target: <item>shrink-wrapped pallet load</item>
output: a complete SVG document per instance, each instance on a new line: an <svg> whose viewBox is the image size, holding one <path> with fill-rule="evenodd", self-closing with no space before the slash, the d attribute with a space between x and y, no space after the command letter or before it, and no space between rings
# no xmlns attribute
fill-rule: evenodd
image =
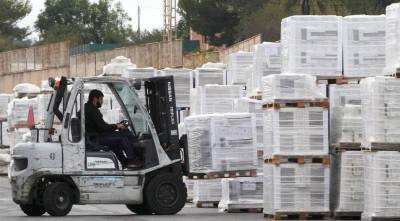
<svg viewBox="0 0 400 221"><path fill-rule="evenodd" d="M385 74L392 74L396 73L396 69L400 67L400 28L399 30L400 22L400 3L395 3L386 7L386 39L385 43L386 67L384 71Z"/></svg>
<svg viewBox="0 0 400 221"><path fill-rule="evenodd" d="M200 86L204 86L208 84L212 84L225 85L226 83L226 70L221 68L196 68L192 73L191 71L190 80L190 85L194 88L196 88Z"/></svg>
<svg viewBox="0 0 400 221"><path fill-rule="evenodd" d="M213 204L214 202L217 206L221 199L222 191L221 180L219 179L209 179L207 180L195 180L193 186L193 203L199 207L207 207L206 205L209 203Z"/></svg>
<svg viewBox="0 0 400 221"><path fill-rule="evenodd" d="M190 107L190 90L192 87L190 83L190 77L192 70L188 69L176 69L166 68L161 71L161 75L164 76L173 76L174 80L175 95L176 101L176 106L179 107Z"/></svg>
<svg viewBox="0 0 400 221"><path fill-rule="evenodd" d="M247 69L247 67L253 64L253 57L254 53L253 52L248 52L240 51L228 55L228 65L226 81L228 85L232 85L236 84L241 85L246 85L248 79L250 78L251 74Z"/></svg>

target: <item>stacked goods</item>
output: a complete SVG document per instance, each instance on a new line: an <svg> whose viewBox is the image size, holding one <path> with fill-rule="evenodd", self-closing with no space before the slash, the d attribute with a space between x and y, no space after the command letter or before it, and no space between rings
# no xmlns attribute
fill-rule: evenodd
<svg viewBox="0 0 400 221"><path fill-rule="evenodd" d="M1 130L0 139L1 137L0 142L0 146L10 146L8 132L8 126L7 122L3 121L1 122L0 123L0 132Z"/></svg>
<svg viewBox="0 0 400 221"><path fill-rule="evenodd" d="M293 213L298 212L304 212L309 213L326 211L324 212L329 212L329 196L330 174L329 165L325 165L320 163L307 163L303 164L289 163L284 163L277 166L270 164L266 164L264 167L264 213L268 217L272 217L279 220L281 215Z"/></svg>
<svg viewBox="0 0 400 221"><path fill-rule="evenodd" d="M187 135L189 150L188 149L190 173L209 174L214 172L237 171L255 171L257 164L255 118L253 114L247 113L234 113L232 114L220 114L200 115L190 116L185 119L185 127Z"/></svg>
<svg viewBox="0 0 400 221"><path fill-rule="evenodd" d="M363 79L360 84L361 89L363 130L363 147L372 149L375 144L378 146L382 143L391 143L395 144L400 142L400 131L399 126L400 122L399 118L400 114L400 78L384 77L374 77Z"/></svg>
<svg viewBox="0 0 400 221"><path fill-rule="evenodd" d="M242 85L246 85L247 81L251 75L252 74L247 71L247 67L253 64L253 52L248 52L240 51L235 53L229 54L228 63L227 78L226 82L231 85L236 84Z"/></svg>
<svg viewBox="0 0 400 221"><path fill-rule="evenodd" d="M24 97L22 98L16 98L11 101L8 105L8 115L7 119L9 126L10 129L17 128L28 127L28 121L27 123L29 107L33 107L34 119L38 119L40 118L38 114L38 99L37 97L33 98Z"/></svg>
<svg viewBox="0 0 400 221"><path fill-rule="evenodd" d="M332 180L331 184L332 198L332 209L337 217L343 216L347 213L357 213L357 216L359 216L363 210L364 202L364 153L361 151L345 151L337 154L334 158L332 169Z"/></svg>
<svg viewBox="0 0 400 221"><path fill-rule="evenodd" d="M385 46L386 52L386 67L384 72L387 74L391 74L396 73L396 69L400 66L400 32L398 27L400 26L400 3L394 3L387 7L386 10L386 48Z"/></svg>
<svg viewBox="0 0 400 221"><path fill-rule="evenodd" d="M387 220L383 218L392 218L389 220L400 220L400 188L399 190L400 183L400 153L396 151L378 151L376 152L369 152L365 153L365 185L364 183L365 191L365 200L363 216L363 220L374 220L374 218L381 218L378 220Z"/></svg>
<svg viewBox="0 0 400 221"><path fill-rule="evenodd" d="M385 67L385 15L376 15L372 16L366 15L356 15L354 16L347 16L343 18L343 68L344 76L349 77L364 77L381 75Z"/></svg>
<svg viewBox="0 0 400 221"><path fill-rule="evenodd" d="M7 106L11 99L11 95L7 94L0 94L0 121L5 120L7 117Z"/></svg>
<svg viewBox="0 0 400 221"><path fill-rule="evenodd" d="M51 86L50 88L49 81L47 80L43 80L42 82L41 80L41 85L40 92L43 93L51 93L53 92L53 88Z"/></svg>
<svg viewBox="0 0 400 221"><path fill-rule="evenodd" d="M282 20L281 27L282 62L282 71L285 72L299 73L315 75L324 78L328 78L342 75L342 17L338 16L291 16Z"/></svg>
<svg viewBox="0 0 400 221"><path fill-rule="evenodd" d="M338 145L341 143L361 143L362 137L362 129L361 106L360 84L345 84L343 85L329 85L330 105L330 141L332 145Z"/></svg>
<svg viewBox="0 0 400 221"><path fill-rule="evenodd" d="M263 134L264 140L264 217L278 219L293 215L300 219L305 219L309 216L316 215L326 217L330 215L329 201L330 191L329 187L330 181L330 162L328 136L328 108L329 104L326 98L322 95L314 77L301 74L292 74L288 75L271 75L263 78L264 88L263 102L264 118Z"/></svg>
<svg viewBox="0 0 400 221"><path fill-rule="evenodd" d="M22 84L17 84L13 89L14 93L14 97L18 98L29 97L36 97L40 92L40 88L35 85L28 83L20 83Z"/></svg>
<svg viewBox="0 0 400 221"><path fill-rule="evenodd" d="M0 175L7 174L8 172L8 166L11 160L9 149L0 149Z"/></svg>
<svg viewBox="0 0 400 221"><path fill-rule="evenodd" d="M221 200L218 207L221 211L234 212L239 212L244 210L242 209L257 209L261 210L263 207L263 182L262 177L240 177L238 178L226 178L221 180L222 188L222 195Z"/></svg>
<svg viewBox="0 0 400 221"><path fill-rule="evenodd" d="M226 69L226 64L222 63L218 63L208 62L204 64L200 67L203 68L213 68L222 69Z"/></svg>
<svg viewBox="0 0 400 221"><path fill-rule="evenodd" d="M284 74L280 75L270 75L262 78L263 88L263 93L262 97L263 103L270 103L274 101L288 99L293 100L297 99L300 100L307 99L324 98L323 94L320 93L320 90L316 84L316 78L313 76L301 74Z"/></svg>
<svg viewBox="0 0 400 221"><path fill-rule="evenodd" d="M184 176L183 179L183 183L184 181L187 191L187 201L193 201L193 190L195 181L193 180L188 179L188 177Z"/></svg>
<svg viewBox="0 0 400 221"><path fill-rule="evenodd" d="M155 68L149 67L147 68L127 68L127 73L122 75L124 77L132 79L139 79L148 78L156 76L158 72ZM145 104L146 102L145 95L145 91L144 82L142 81L141 89L136 91L142 103Z"/></svg>
<svg viewBox="0 0 400 221"><path fill-rule="evenodd" d="M223 113L230 113L234 112L234 99L240 98L242 95L242 87L238 85L204 85L206 86L201 86L191 89L191 102L190 109L192 115L200 114Z"/></svg>
<svg viewBox="0 0 400 221"><path fill-rule="evenodd" d="M123 56L118 56L111 60L111 62L103 67L103 74L106 75L112 75L123 76L127 74L128 74L128 68L136 68L136 65L131 63L131 60Z"/></svg>
<svg viewBox="0 0 400 221"><path fill-rule="evenodd" d="M172 69L168 68L161 71L161 75L166 76L171 75L169 76L173 76L174 80L175 93L176 101L176 106L179 107L189 107L190 105L190 90L192 87L190 84L190 73L193 71L189 69Z"/></svg>
<svg viewBox="0 0 400 221"><path fill-rule="evenodd" d="M275 155L327 155L329 151L328 136L328 110L324 107L313 107L295 108L287 108L275 109L271 108L264 111L264 155L269 158Z"/></svg>
<svg viewBox="0 0 400 221"><path fill-rule="evenodd" d="M207 180L195 180L193 186L193 202L196 206L200 208L209 207L217 207L220 200L221 200L222 190L221 183L220 179L209 179Z"/></svg>
<svg viewBox="0 0 400 221"><path fill-rule="evenodd" d="M190 85L195 88L200 86L204 86L208 84L216 84L223 85L227 83L225 81L226 73L225 69L217 68L198 68L191 72L190 79Z"/></svg>
<svg viewBox="0 0 400 221"><path fill-rule="evenodd" d="M248 95L253 96L260 94L262 86L261 84L261 80L263 76L267 76L273 74L279 74L281 71L281 48L280 43L264 42L263 43L256 45L254 54L253 63L252 65L253 69L252 75L247 86Z"/></svg>

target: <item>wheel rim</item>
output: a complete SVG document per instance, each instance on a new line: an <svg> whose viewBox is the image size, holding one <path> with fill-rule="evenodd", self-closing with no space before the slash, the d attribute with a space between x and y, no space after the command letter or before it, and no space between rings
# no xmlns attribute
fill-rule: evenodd
<svg viewBox="0 0 400 221"><path fill-rule="evenodd" d="M177 202L178 198L178 194L177 187L174 185L170 183L164 183L160 184L157 190L156 197L157 197L157 201L164 207L171 207Z"/></svg>
<svg viewBox="0 0 400 221"><path fill-rule="evenodd" d="M56 194L55 199L55 203L56 207L63 210L68 208L69 204L69 197L68 193L67 193L64 191L60 191Z"/></svg>

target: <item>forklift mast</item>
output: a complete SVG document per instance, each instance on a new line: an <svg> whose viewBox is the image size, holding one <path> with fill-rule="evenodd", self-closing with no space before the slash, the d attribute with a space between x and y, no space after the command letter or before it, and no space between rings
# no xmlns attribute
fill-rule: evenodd
<svg viewBox="0 0 400 221"><path fill-rule="evenodd" d="M152 120L159 138L160 143L170 158L172 160L181 159L181 152L179 142L178 126L177 119L175 93L174 83L173 76L161 76L143 79L144 83L146 99L146 107Z"/></svg>

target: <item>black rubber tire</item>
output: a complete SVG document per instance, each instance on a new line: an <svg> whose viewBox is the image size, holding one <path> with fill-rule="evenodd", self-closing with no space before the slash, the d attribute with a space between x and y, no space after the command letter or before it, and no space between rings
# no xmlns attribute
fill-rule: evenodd
<svg viewBox="0 0 400 221"><path fill-rule="evenodd" d="M153 177L146 185L144 191L144 204L149 211L153 214L160 215L169 215L178 213L184 206L186 202L187 196L187 191L186 187L181 178L174 174L170 173L165 173L163 174L159 174Z"/></svg>
<svg viewBox="0 0 400 221"><path fill-rule="evenodd" d="M72 190L66 183L60 182L54 182L56 183L52 183L48 186L46 188L43 195L43 201L44 207L47 213L48 213L52 216L63 216L67 215L70 211L72 207L74 201L73 198Z"/></svg>
<svg viewBox="0 0 400 221"><path fill-rule="evenodd" d="M151 215L152 213L145 205L141 204L137 205L131 204L126 204L127 208L132 212L138 215Z"/></svg>
<svg viewBox="0 0 400 221"><path fill-rule="evenodd" d="M46 211L43 206L28 204L21 204L19 205L21 209L26 215L31 216L42 216Z"/></svg>

